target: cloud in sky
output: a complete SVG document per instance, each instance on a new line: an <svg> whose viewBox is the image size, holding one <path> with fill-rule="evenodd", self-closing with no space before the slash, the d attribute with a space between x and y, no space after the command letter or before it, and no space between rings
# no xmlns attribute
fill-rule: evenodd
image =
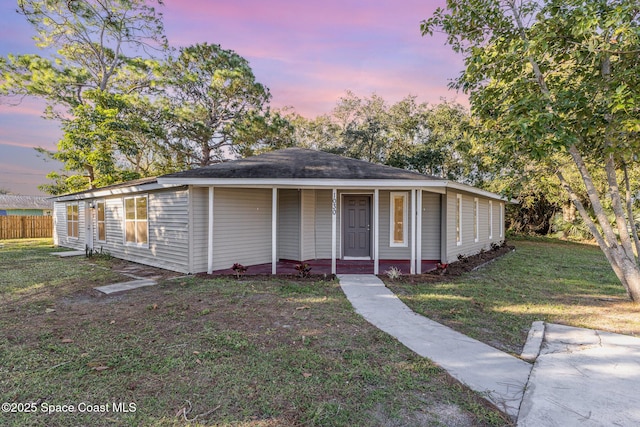
<svg viewBox="0 0 640 427"><path fill-rule="evenodd" d="M415 95L420 102L438 103L442 97L468 105L466 96L447 90L447 83L462 70L462 60L450 51L441 35L421 37L419 30L420 21L430 16L437 7L443 7L446 0L400 0L393 2L386 0L327 0L323 1L259 0L165 0L165 6L156 7L164 16L165 29L171 46L177 47L202 42L218 44L248 59L258 81L270 89L272 96L271 105L276 108L289 106L302 115L310 117L330 112L340 97L350 90L360 96L379 95L389 102L396 102L408 95ZM36 157L31 147L38 146L53 149L60 133L55 124L41 118L43 105L30 99L17 107L0 106L0 162L19 165L23 160L11 157L24 156L31 167L42 171L41 183L47 182L43 176L54 168ZM0 55L11 53L37 53L31 38L33 33L23 17L15 13L15 2L1 2L0 7ZM7 173L0 175L0 186L7 186ZM8 182L11 189L20 184ZM37 194L33 188L29 193Z"/></svg>

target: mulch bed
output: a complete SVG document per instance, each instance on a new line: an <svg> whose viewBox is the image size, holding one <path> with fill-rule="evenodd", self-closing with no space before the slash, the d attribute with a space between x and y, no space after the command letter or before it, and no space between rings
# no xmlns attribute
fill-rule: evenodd
<svg viewBox="0 0 640 427"><path fill-rule="evenodd" d="M198 277L210 279L218 278L225 279L232 279L242 281L257 281L264 280L271 281L275 279L279 280L301 282L308 282L331 281L335 280L337 276L330 274L311 274L305 277L295 274L280 274L275 275L269 274L246 274L238 276L234 274L217 274L211 275L204 272L195 274Z"/></svg>
<svg viewBox="0 0 640 427"><path fill-rule="evenodd" d="M448 264L445 270L438 269L419 275L405 275L397 280L407 283L422 283L427 282L434 283L446 281L453 277L457 277L465 273L467 273L483 266L502 256L515 250L515 246L505 244L495 249L488 250L478 254L466 257L462 257L457 261ZM378 275L382 280L391 280L385 275Z"/></svg>

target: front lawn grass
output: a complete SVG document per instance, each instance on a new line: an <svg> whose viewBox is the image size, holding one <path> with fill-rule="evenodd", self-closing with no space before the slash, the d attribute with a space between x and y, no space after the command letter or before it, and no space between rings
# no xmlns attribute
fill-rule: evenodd
<svg viewBox="0 0 640 427"><path fill-rule="evenodd" d="M36 413L0 413L0 424L15 426L157 426L178 426L195 419L194 425L293 426L315 426L508 425L503 415L427 360L416 355L356 315L336 282L298 283L294 281L185 277L111 296L102 295L90 288L120 277L107 269L109 261L103 261L100 267L82 257L60 259L49 255L51 242L4 243L0 251L0 336L0 401L19 404L36 402ZM74 405L78 412L80 403L84 412L43 414L41 408L66 409L54 405Z"/></svg>
<svg viewBox="0 0 640 427"><path fill-rule="evenodd" d="M538 320L574 326L591 328L632 335L640 336L640 307L631 303L600 249L593 245L567 242L550 238L527 239L520 238L509 242L517 247L515 251L476 271L438 283L417 283L402 279L395 281L385 279L386 284L395 292L415 311L502 350L519 355L532 322Z"/></svg>
<svg viewBox="0 0 640 427"><path fill-rule="evenodd" d="M53 303L56 298L73 291L89 288L122 280L128 280L125 276L85 261L84 257L74 257L70 259L62 260L50 253L66 251L67 249L54 247L50 239L25 239L21 240L0 240L0 304L7 306L17 303L28 304L35 309L39 309Z"/></svg>

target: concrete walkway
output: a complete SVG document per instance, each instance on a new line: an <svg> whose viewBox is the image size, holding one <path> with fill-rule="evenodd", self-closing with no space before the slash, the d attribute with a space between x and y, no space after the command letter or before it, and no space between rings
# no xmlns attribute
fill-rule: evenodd
<svg viewBox="0 0 640 427"><path fill-rule="evenodd" d="M436 363L465 385L480 393L514 419L519 427L574 426L638 426L640 422L640 338L606 332L538 322L534 322L523 356L536 361L534 366L414 313L373 275L338 275L343 291L357 312L375 326L393 336L410 349Z"/></svg>
<svg viewBox="0 0 640 427"><path fill-rule="evenodd" d="M157 284L156 279L142 278L138 278L135 280L125 282L121 282L109 285L102 286L93 288L105 294L111 294L130 290L148 286L153 286Z"/></svg>
<svg viewBox="0 0 640 427"><path fill-rule="evenodd" d="M62 258L66 257L83 256L87 254L84 250L78 250L74 251L71 251L53 252L49 255L61 257Z"/></svg>
<svg viewBox="0 0 640 427"><path fill-rule="evenodd" d="M413 312L374 275L338 275L342 289L357 312L378 328L395 337L403 344L418 354L431 360L449 372L452 376L472 389L480 393L515 420L517 418L525 387L531 371L531 365L525 362Z"/></svg>

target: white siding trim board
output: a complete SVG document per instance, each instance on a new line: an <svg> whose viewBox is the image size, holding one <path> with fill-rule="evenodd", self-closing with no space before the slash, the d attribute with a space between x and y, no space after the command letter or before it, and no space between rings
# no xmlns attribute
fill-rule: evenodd
<svg viewBox="0 0 640 427"><path fill-rule="evenodd" d="M337 229L337 189L333 187L332 191L331 214L332 218L331 231L332 229L331 242L331 273L336 274L337 270L336 261L336 257L337 235L336 237Z"/></svg>
<svg viewBox="0 0 640 427"><path fill-rule="evenodd" d="M373 196L373 250L374 270L374 274L379 274L379 249L380 231L379 208L379 190L375 188Z"/></svg>
<svg viewBox="0 0 640 427"><path fill-rule="evenodd" d="M208 189L208 213L207 246L207 273L211 274L213 270L213 265L214 261L213 257L214 235L214 187L210 186Z"/></svg>
<svg viewBox="0 0 640 427"><path fill-rule="evenodd" d="M422 221L423 217L422 210L423 198L423 194L422 189L416 189L416 207L413 213L416 220L416 230L414 234L414 238L416 249L416 274L422 274L422 244L423 226Z"/></svg>
<svg viewBox="0 0 640 427"><path fill-rule="evenodd" d="M272 227L271 236L272 243L271 248L272 272L274 276L277 272L277 219L278 215L277 211L278 207L278 190L275 186L272 190L272 208L271 223Z"/></svg>

